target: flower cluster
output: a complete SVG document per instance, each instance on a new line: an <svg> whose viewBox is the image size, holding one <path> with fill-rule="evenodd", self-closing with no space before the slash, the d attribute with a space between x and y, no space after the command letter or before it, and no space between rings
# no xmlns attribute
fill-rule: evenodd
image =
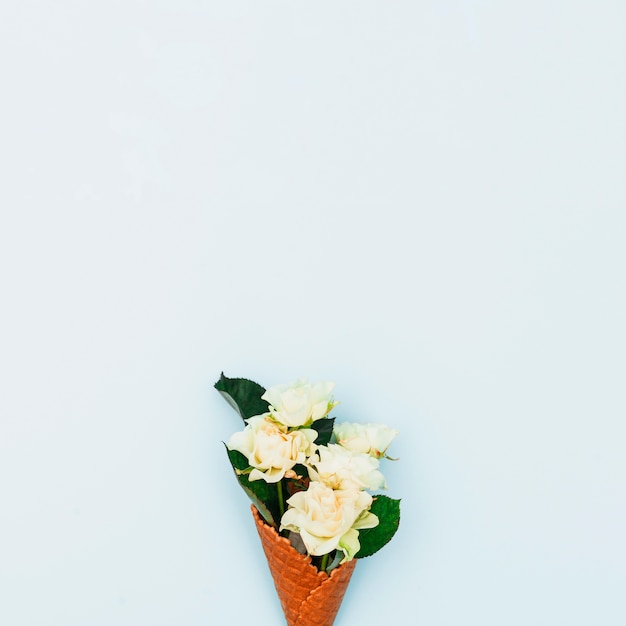
<svg viewBox="0 0 626 626"><path fill-rule="evenodd" d="M291 539L294 546L304 548L321 570L327 571L348 560L373 554L391 539L399 522L399 501L369 492L388 487L379 466L397 432L381 424L337 423L327 415L337 406L332 394L335 383L323 382L311 384L304 378L290 385L277 385L266 390L250 380L225 378L223 374L216 387L239 412L244 421L245 427L232 435L226 445L228 454L239 481L267 522ZM367 541L362 541L367 529Z"/></svg>

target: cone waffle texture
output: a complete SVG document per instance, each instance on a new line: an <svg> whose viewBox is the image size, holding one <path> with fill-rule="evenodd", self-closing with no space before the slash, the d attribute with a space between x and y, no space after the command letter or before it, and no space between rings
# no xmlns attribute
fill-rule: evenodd
<svg viewBox="0 0 626 626"><path fill-rule="evenodd" d="M252 512L288 626L332 626L356 563L354 559L343 564L332 571L330 576L324 572L320 572L311 562L311 557L297 552L291 545L287 538L279 536L275 529L265 523L260 516L256 508L252 505Z"/></svg>

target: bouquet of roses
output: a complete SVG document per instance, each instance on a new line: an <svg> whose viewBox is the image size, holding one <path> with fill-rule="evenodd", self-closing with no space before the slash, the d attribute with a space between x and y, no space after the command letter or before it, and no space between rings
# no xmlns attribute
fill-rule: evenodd
<svg viewBox="0 0 626 626"><path fill-rule="evenodd" d="M399 525L400 501L370 492L386 488L386 481L379 468L397 431L380 424L338 423L329 414L337 404L332 395L334 384L330 382L308 383L304 378L291 385L277 385L266 390L255 382L242 378L226 378L223 373L215 386L244 420L244 428L232 435L226 445L228 456L238 481L251 500L254 518L289 626L331 626L357 560L374 554L392 538Z"/></svg>

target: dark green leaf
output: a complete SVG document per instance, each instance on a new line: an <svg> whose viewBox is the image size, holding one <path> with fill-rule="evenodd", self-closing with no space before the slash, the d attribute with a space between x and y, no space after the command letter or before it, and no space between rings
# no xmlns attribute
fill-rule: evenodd
<svg viewBox="0 0 626 626"><path fill-rule="evenodd" d="M374 496L374 500L370 510L374 514L379 518L379 525L370 529L363 529L359 530L359 536L360 548L356 555L356 558L363 558L373 555L391 540L398 528L400 519L400 500L395 500L383 495Z"/></svg>
<svg viewBox="0 0 626 626"><path fill-rule="evenodd" d="M299 476L308 477L308 470L306 466L302 464L295 464L292 469L295 473L295 474Z"/></svg>
<svg viewBox="0 0 626 626"><path fill-rule="evenodd" d="M249 468L249 464L248 460L245 455L238 451L234 450L228 450L227 448L227 452L232 465L234 470L245 470Z"/></svg>
<svg viewBox="0 0 626 626"><path fill-rule="evenodd" d="M268 403L261 398L265 390L262 386L250 380L242 378L228 378L222 373L220 378L214 385L227 401L240 415L244 420L250 417L263 414L268 411Z"/></svg>
<svg viewBox="0 0 626 626"><path fill-rule="evenodd" d="M260 480L250 481L248 475L240 472L249 468L246 457L237 451L227 450L228 456L238 481L252 502L257 508L265 520L271 525L278 529L280 518L278 498L278 493L276 484L270 484L261 479Z"/></svg>
<svg viewBox="0 0 626 626"><path fill-rule="evenodd" d="M322 418L312 423L310 427L318 432L318 435L315 441L316 445L327 445L331 438L333 431L333 427L335 418Z"/></svg>

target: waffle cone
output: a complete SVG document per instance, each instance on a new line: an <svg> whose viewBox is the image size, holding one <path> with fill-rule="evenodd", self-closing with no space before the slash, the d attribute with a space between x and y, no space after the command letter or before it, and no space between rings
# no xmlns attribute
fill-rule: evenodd
<svg viewBox="0 0 626 626"><path fill-rule="evenodd" d="M356 563L354 559L343 564L332 571L330 575L319 571L311 562L311 557L297 552L291 545L288 539L279 535L274 528L265 523L260 516L256 508L252 505L252 512L261 541L288 626L332 626Z"/></svg>

